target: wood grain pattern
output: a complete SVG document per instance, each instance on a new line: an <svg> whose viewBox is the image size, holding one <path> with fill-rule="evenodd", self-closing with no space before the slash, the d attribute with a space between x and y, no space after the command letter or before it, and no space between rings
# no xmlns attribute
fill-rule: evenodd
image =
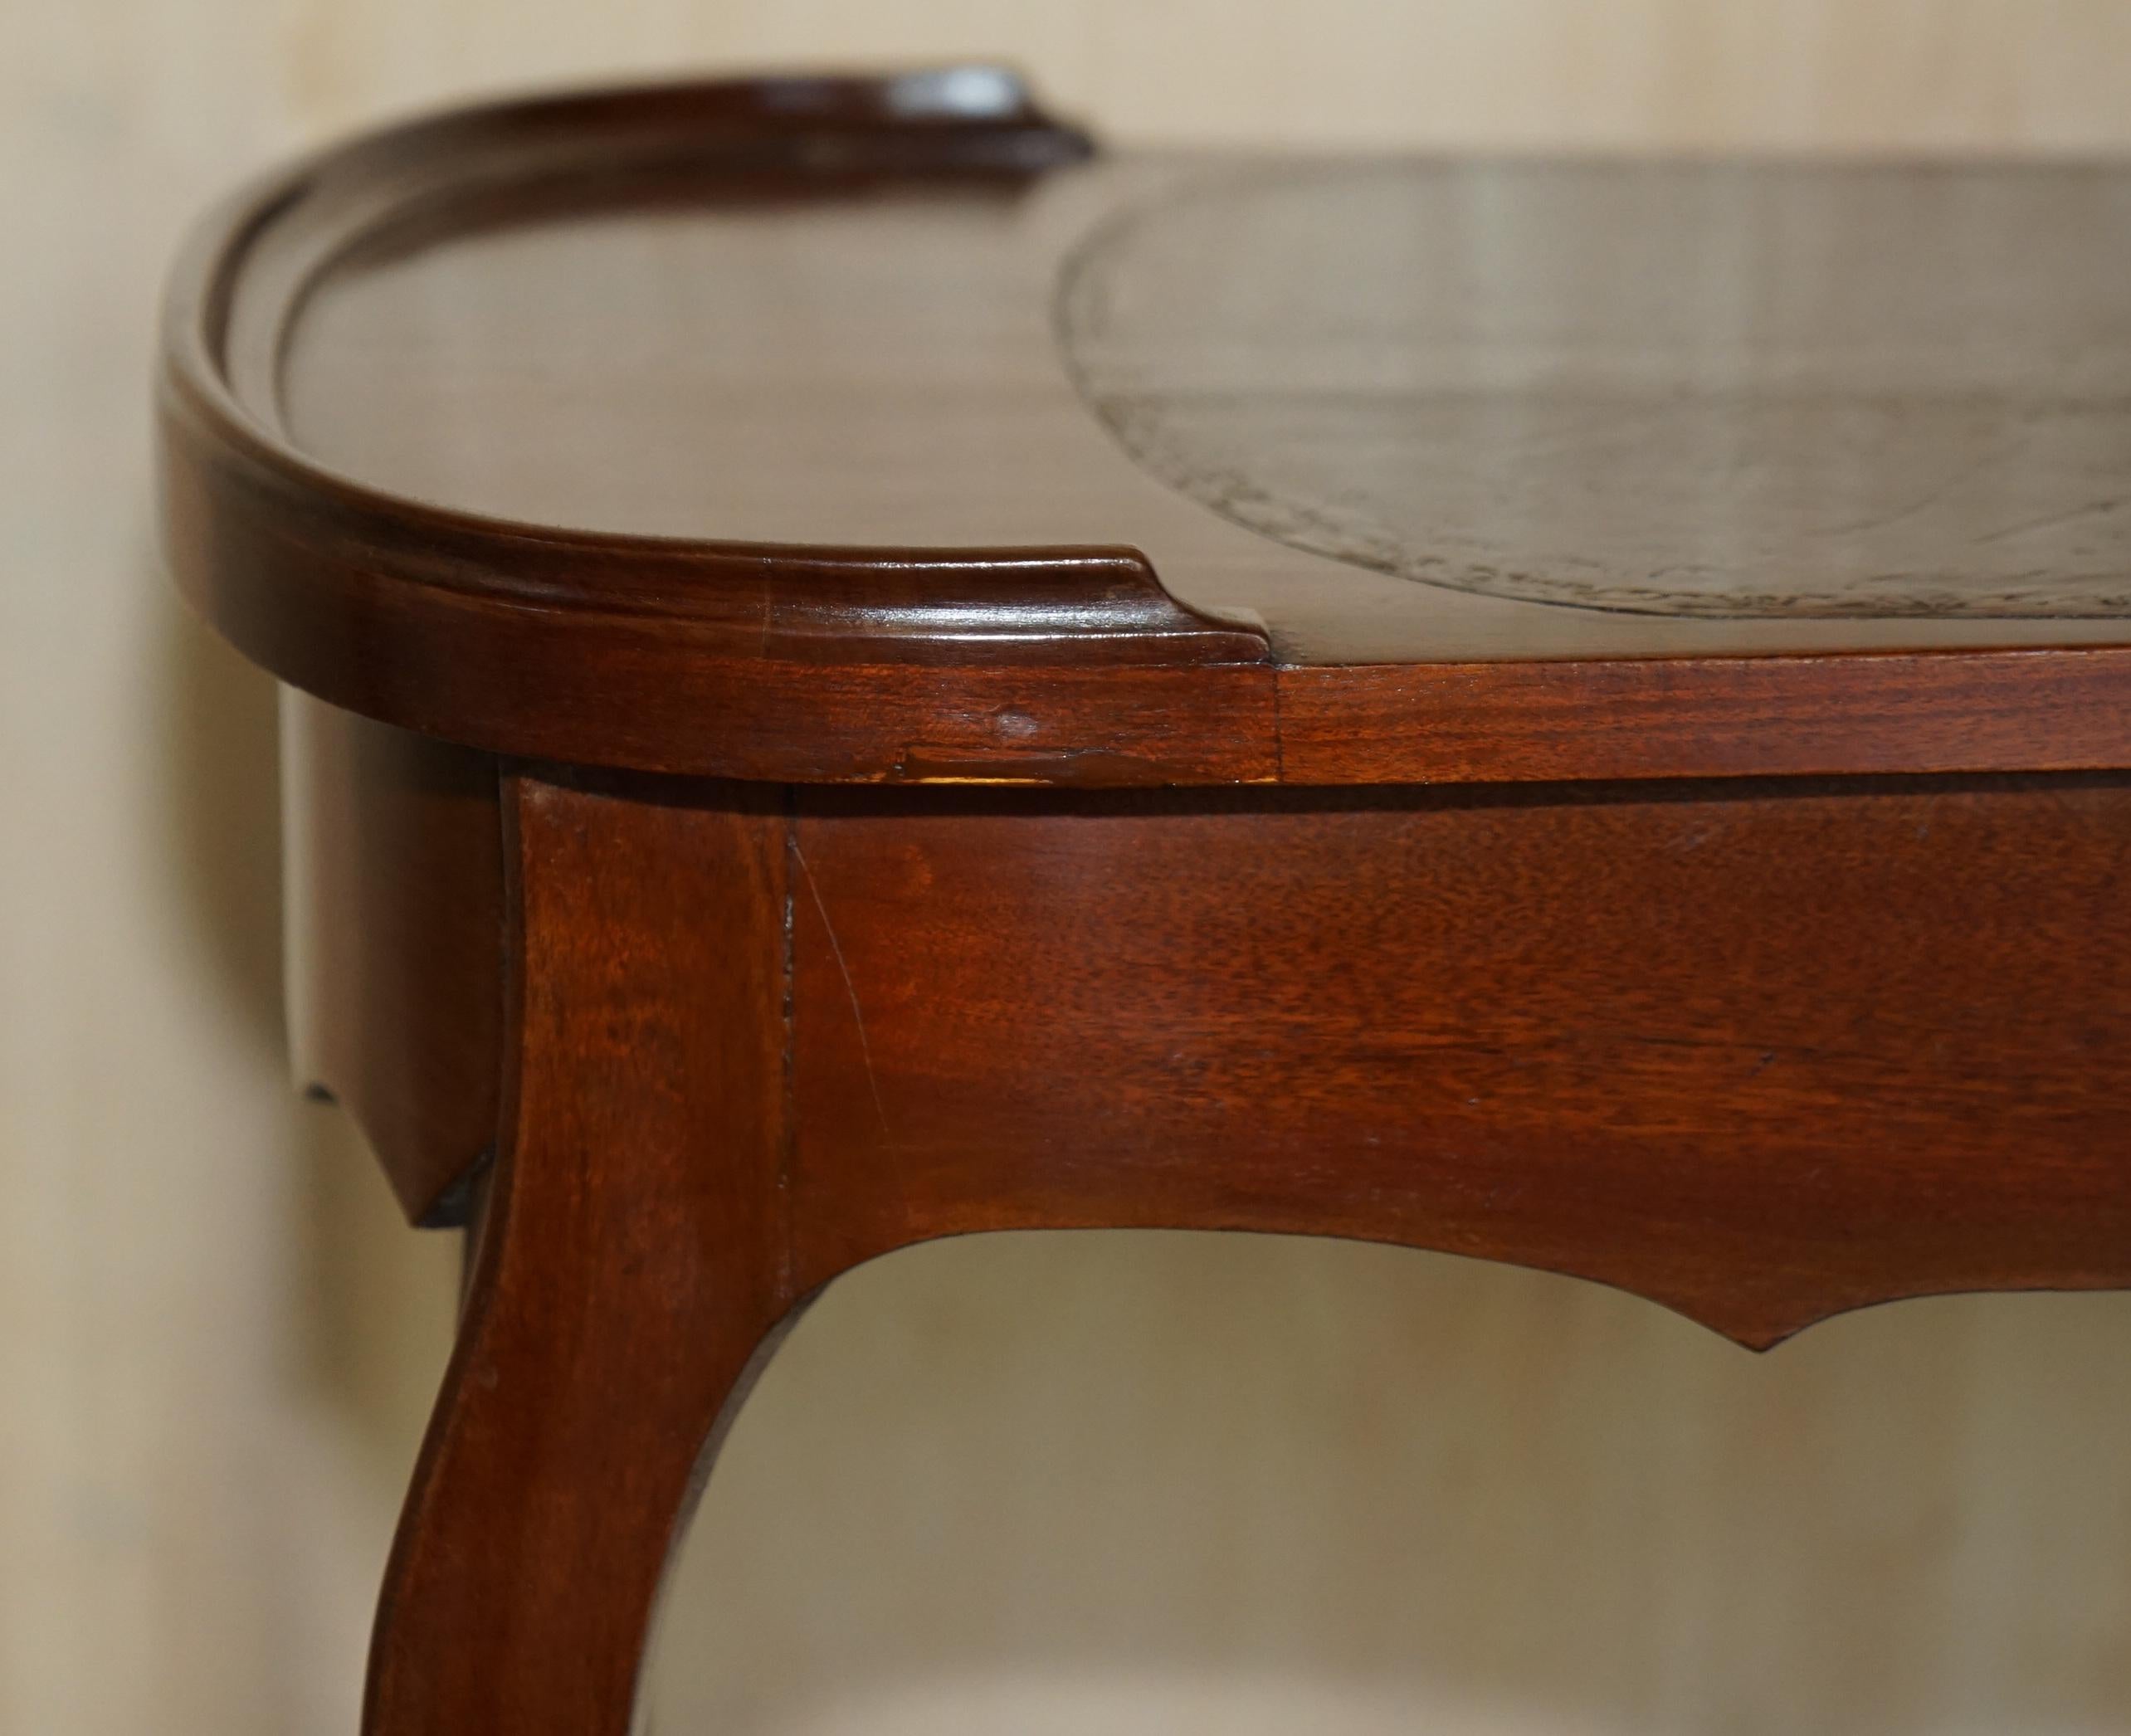
<svg viewBox="0 0 2131 1736"><path fill-rule="evenodd" d="M517 960L503 1147L479 1230L465 1319L388 1572L372 1657L364 1726L373 1736L627 1736L641 1652L661 1574L697 1483L697 1461L720 1415L792 1303L779 1173L784 1145L783 821L742 792L705 806L641 802L518 782L507 792Z"/></svg>
<svg viewBox="0 0 2131 1736"><path fill-rule="evenodd" d="M2110 779L1948 786L1712 786L1420 794L964 799L822 792L804 800L795 831L796 1234L810 1281L880 1250L944 1231L1085 1225L1212 1226L1353 1235L1542 1265L1619 1284L1756 1347L1839 1310L1905 1295L1970 1288L2112 1286L2131 1281L2131 1202L2119 1129L2131 1037L2131 953L2113 908L2131 866L2131 786Z"/></svg>
<svg viewBox="0 0 2131 1736"><path fill-rule="evenodd" d="M1083 785L2080 768L2126 758L2115 661L2131 629L2113 616L2125 436L2109 386L2130 344L2113 170L1351 168L1325 196L1212 228L1292 241L1300 275L1265 318L1193 277L1173 252L1206 227L1206 164L1148 156L1083 162L1085 139L1036 115L1010 85L902 118L895 85L730 85L603 94L479 111L388 131L270 178L211 221L173 284L162 388L165 534L180 579L211 620L285 680L373 717L494 752L769 781L958 781ZM1069 285L1067 326L1083 373L1114 422L1144 386L1141 438L1210 393L1236 413L1215 419L1277 466L1323 453L1357 480L1280 485L1284 522L1300 507L1393 515L1345 549L1381 572L1283 544L1182 497L1136 467L1079 402L1049 324L1054 277L1073 246L1119 212L1181 212L1175 234L1153 222L1159 268ZM1398 261L1426 257L1425 329L1386 334L1363 320L1346 349L1298 348L1279 320L1332 285L1399 283ZM1418 186L1401 246L1358 256L1358 217L1338 190L1357 180L1405 199ZM1569 219L1586 206L1635 215L1677 271L1637 289L1621 224ZM1259 458L1240 451L1198 464L1241 519ZM1237 392L1329 422L1285 434ZM1537 749L1514 722L1543 689L1552 731ZM1587 332L1565 284L1596 276L1601 305ZM1617 724L1624 690L1661 697L1638 712L1632 739ZM2017 649L2077 650L2094 661L2017 661ZM1364 754L1324 751L1329 732L1368 743ZM1669 429L1662 454L1623 418Z"/></svg>
<svg viewBox="0 0 2131 1736"><path fill-rule="evenodd" d="M1860 355L1921 324L1916 389L1987 398L1979 427L2046 427L2036 462L1973 466L1987 523L1958 522L1936 448L1862 471L1838 587L1763 582L1826 501L1813 422L1785 394L1846 388L1841 368L1775 368L1753 329L1706 366L1695 321L1654 376L1748 412L1746 471L1782 475L1770 520L1740 519L1724 462L1685 485L1685 516L1740 557L1646 617L1622 607L1623 544L1678 529L1675 466L1568 463L1582 483L1542 528L1596 587L1572 609L1506 558L1485 583L1417 585L1401 559L1323 561L1164 494L1080 414L1040 328L1061 237L1196 171L1155 161L1080 170L1081 139L1036 116L1012 84L944 80L612 93L445 118L333 152L243 197L203 233L173 295L162 394L165 533L182 583L232 641L280 676L382 723L335 725L310 831L378 852L386 920L363 944L327 879L316 900L356 983L370 945L396 949L390 992L347 997L344 1071L402 1090L412 1131L387 1156L409 1206L428 1210L460 1129L390 1051L427 972L425 880L465 948L456 992L509 987L490 1070L502 1079L466 1321L389 1570L369 1682L371 1736L624 1731L662 1568L721 1421L799 1302L861 1261L975 1229L1148 1225L1357 1236L1529 1265L1618 1285L1758 1348L1846 1308L1939 1290L2131 1285L2118 1126L2131 1015L2131 955L2111 927L2131 851L2131 646L2108 612L2114 497L2066 514L2065 480L2111 476L2121 442L2112 404L2071 401L2056 360L1985 342L2033 315L2114 378L2114 240L2083 239L2117 179L1961 172L1960 221L1904 241L1904 276L2035 241L1948 313L1832 270L1772 316L1777 339L1861 282ZM1241 327L1183 317L1221 368L1154 382L1161 441L1243 377L1309 398L1328 378L1245 305ZM694 398L705 244L734 242L733 282L776 307L739 418ZM1296 423L1251 398L1232 420L1253 451L1191 460L1194 491L1295 543ZM1085 373L1207 362L1144 340L1186 315L1161 271L1074 300ZM502 876L462 845L492 812L479 780L433 811L403 800L426 756L394 729L504 755ZM1552 441L1566 401L1520 338L1475 428L1529 412ZM750 542L669 511L706 474L797 527ZM1758 218L1813 238L1864 183L1799 173ZM1402 512L1403 434L1382 476L1341 442L1340 510ZM2051 552L2011 614L1999 535L2041 534ZM1914 588L1860 616L1862 569L1951 584L1965 605ZM832 783L1115 785L1066 792L814 789ZM589 354L605 368L569 418L539 412ZM1629 205L1675 181L1617 168L1590 183ZM959 536L957 502L1016 521L1011 535ZM1522 173L1493 168L1473 184L1512 212ZM1452 329L1453 373L1503 358ZM1974 343L2004 369L1980 383L1949 364ZM1190 525L1148 558L1138 524ZM1505 250L1549 261L1546 225ZM1924 183L1878 171L1880 205ZM500 899L509 945L473 931ZM1719 282L1688 310L1737 315ZM601 307L643 341L612 351ZM1304 238L1336 266L1339 226Z"/></svg>
<svg viewBox="0 0 2131 1736"><path fill-rule="evenodd" d="M1302 786L1872 773L2104 770L2131 764L2131 651L2095 649L1850 656L1618 661L1487 666L1444 664L1280 671L1276 749L1284 782Z"/></svg>
<svg viewBox="0 0 2131 1736"><path fill-rule="evenodd" d="M1935 1290L2131 1285L2131 1190L2118 1159L2131 1025L2131 946L2109 919L2131 860L2131 784L2121 777L1331 793L805 792L558 771L507 782L514 973L504 1149L486 1195L465 1323L388 1576L370 1679L369 1736L622 1736L665 1561L738 1398L801 1302L859 1263L929 1239L983 1230L1144 1226L1342 1235L1538 1265L1623 1286L1756 1347L1842 1309Z"/></svg>
<svg viewBox="0 0 2131 1736"><path fill-rule="evenodd" d="M276 1010L229 946L271 955L271 877L230 875L231 942L171 857L173 813L218 829L242 865L274 828L256 740L262 693L155 607L140 535L142 347L168 249L188 213L256 163L424 103L612 73L1008 53L1108 138L1400 149L2122 151L2131 12L2114 0L1917 7L1908 0L1652 1L1623 9L1564 0L987 6L941 0L714 7L690 0L528 10L521 0L388 0L264 11L254 0L87 1L9 14L0 186L31 238L0 275L0 308L17 341L0 655L16 847L0 854L0 1240L8 1426L0 1429L0 1723L23 1731L254 1736L345 1731L394 1495L367 1467L412 1460L406 1389L427 1376L450 1288L437 1238L405 1236L337 1139L334 1217L305 1216L329 1118L277 1091ZM1936 1735L2131 1724L2121 1621L2065 1623L2052 1612L2119 1608L2131 1519L2108 1448L2129 1437L2115 1363L2131 1317L2110 1302L1931 1305L1813 1335L1773 1363L1730 1358L1662 1320L1436 1260L1109 1241L1042 1250L1020 1241L915 1258L876 1275L820 1329L721 1505L705 1563L782 1559L776 1578L690 1609L661 1670L661 1733L714 1731L737 1680L772 1725L835 1699L866 1736L901 1724L937 1736L1046 1728L1156 1736L1261 1719L1325 1736L1473 1720L1514 1699L1536 1736L1648 1727L1657 1704L1689 1730L1719 1729L1743 1699L1780 1729ZM1205 1501L1167 1524L1082 1517L1095 1502L1173 1487L1158 1468L1130 1480L1122 1441L1158 1452L1183 1436L1202 1450ZM879 1348L951 1329L996 1335L1044 1379L963 1365L909 1382L864 1378ZM1313 1416L1318 1376L1389 1393L1369 1430ZM124 1532L88 1544L62 1489L123 1490ZM870 1522L810 1499L792 1463L879 1491ZM219 702L221 728L173 716L168 658ZM1077 1284L1119 1272L1144 1315L1082 1305ZM1236 1342L1235 1300L1259 1332L1248 1369L1202 1370ZM292 1331L357 1358L291 1374ZM1436 1432L1479 1446L1475 1483L1431 1452ZM1290 1318L1238 1290L1288 1276L1302 1293ZM1417 1345L1403 1323L1439 1302L1460 1324ZM1265 1709L1272 1673L1313 1696L1293 1718ZM1286 1407L1237 1389L1293 1370ZM1626 1562L1660 1594L1612 1597ZM915 1415L920 1404L968 1424L962 1441ZM1254 1499L1290 1476L1298 1499Z"/></svg>

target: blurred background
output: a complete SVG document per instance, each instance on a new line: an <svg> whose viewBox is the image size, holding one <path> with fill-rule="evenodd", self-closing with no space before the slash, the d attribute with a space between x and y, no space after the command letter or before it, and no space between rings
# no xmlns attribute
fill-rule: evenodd
<svg viewBox="0 0 2131 1736"><path fill-rule="evenodd" d="M407 108L476 92L631 73L1008 59L1113 140L1443 148L2111 152L2131 145L2131 5L2103 0L0 0L0 1732L7 1736L353 1736L371 1597L451 1324L456 1245L406 1231L338 1113L295 1100L280 1069L272 694L181 612L158 573L149 508L146 414L159 277L197 207L275 155ZM1934 1300L1836 1321L1759 1360L1646 1304L1561 1280L1377 1248L1145 1235L983 1239L909 1252L846 1280L800 1328L734 1432L670 1599L649 1699L660 1736L890 1736L1058 1732L1886 1736L2131 1732L2131 1296Z"/></svg>

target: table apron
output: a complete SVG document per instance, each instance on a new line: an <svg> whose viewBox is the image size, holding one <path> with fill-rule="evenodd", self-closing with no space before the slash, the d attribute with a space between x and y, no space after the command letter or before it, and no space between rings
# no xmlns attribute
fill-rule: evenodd
<svg viewBox="0 0 2131 1736"><path fill-rule="evenodd" d="M1869 785L1627 787L1577 792L1397 792L1361 805L1273 796L1007 800L802 795L789 831L792 1198L799 1270L824 1275L903 1243L963 1231L1060 1226L1175 1226L1317 1233L1388 1241L1581 1273L1653 1297L1748 1343L1767 1344L1827 1314L1901 1295L1970 1289L2131 1284L2131 1180L2122 1127L2131 1061L2131 929L2119 917L2131 854L2131 787L2114 778Z"/></svg>

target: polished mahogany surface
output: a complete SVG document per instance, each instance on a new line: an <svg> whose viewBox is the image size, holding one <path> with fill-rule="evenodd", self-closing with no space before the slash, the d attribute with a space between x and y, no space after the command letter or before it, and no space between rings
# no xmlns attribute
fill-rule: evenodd
<svg viewBox="0 0 2131 1736"><path fill-rule="evenodd" d="M2131 639L2131 178L2085 170L1186 161L1124 156L1057 167L1024 180L939 178L776 194L700 186L544 210L358 252L320 280L289 331L279 386L291 437L321 461L378 487L488 514L588 530L884 546L1132 544L1187 605L1262 622L1283 660L1334 663Z"/></svg>
<svg viewBox="0 0 2131 1736"><path fill-rule="evenodd" d="M2113 913L2131 867L2131 783L2109 777L1334 792L801 792L790 824L793 1135L787 1180L799 1269L822 1275L923 1236L996 1228L1177 1225L1339 1234L1511 1260L1611 1281L1758 1348L1845 1309L1906 1295L2027 1282L2114 1288L2131 1281L2131 1207L2120 1124L2131 1071L2131 937Z"/></svg>
<svg viewBox="0 0 2131 1736"><path fill-rule="evenodd" d="M173 288L160 399L165 539L181 583L238 648L290 685L290 859L299 1064L363 1120L409 1214L474 1230L463 1324L384 1583L363 1727L370 1736L625 1736L664 1563L746 1387L807 1299L863 1260L973 1230L1140 1225L1370 1236L1615 1283L1758 1348L1843 1309L1924 1293L2131 1284L2131 1207L2120 1133L2131 1041L2131 646L2125 624L2131 174L2097 169L1100 160L996 73L912 79L771 81L608 94L462 113L361 139L264 181L203 227Z"/></svg>
<svg viewBox="0 0 2131 1736"><path fill-rule="evenodd" d="M679 772L822 780L1196 783L2098 768L2131 755L2131 173L2091 167L1472 163L1096 154L1000 74L667 87L469 111L367 137L267 179L203 227L172 290L163 405L166 524L180 577L227 633L285 679L349 709L479 747ZM1632 753L1606 749L1623 712L1641 718Z"/></svg>

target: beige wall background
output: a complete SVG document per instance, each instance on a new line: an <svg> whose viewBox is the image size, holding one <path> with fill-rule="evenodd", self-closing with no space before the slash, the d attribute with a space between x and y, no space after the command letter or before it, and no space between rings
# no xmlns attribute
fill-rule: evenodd
<svg viewBox="0 0 2131 1736"><path fill-rule="evenodd" d="M339 1117L293 1100L280 1078L271 694L165 595L152 552L144 417L157 280L188 214L262 158L386 113L473 90L645 70L1007 56L1115 138L1581 147L2117 149L2131 142L2131 7L2112 0L0 0L0 1731L12 1736L269 1736L353 1731L372 1590L450 1325L452 1246L405 1231ZM800 1329L738 1426L686 1553L651 1695L656 1729L748 1736L1259 1732L2082 1736L2131 1729L2131 1298L1947 1300L1841 1320L1757 1361L1646 1305L1563 1280L1385 1251L1269 1241L1146 1236L988 1239L909 1253L848 1280Z"/></svg>

